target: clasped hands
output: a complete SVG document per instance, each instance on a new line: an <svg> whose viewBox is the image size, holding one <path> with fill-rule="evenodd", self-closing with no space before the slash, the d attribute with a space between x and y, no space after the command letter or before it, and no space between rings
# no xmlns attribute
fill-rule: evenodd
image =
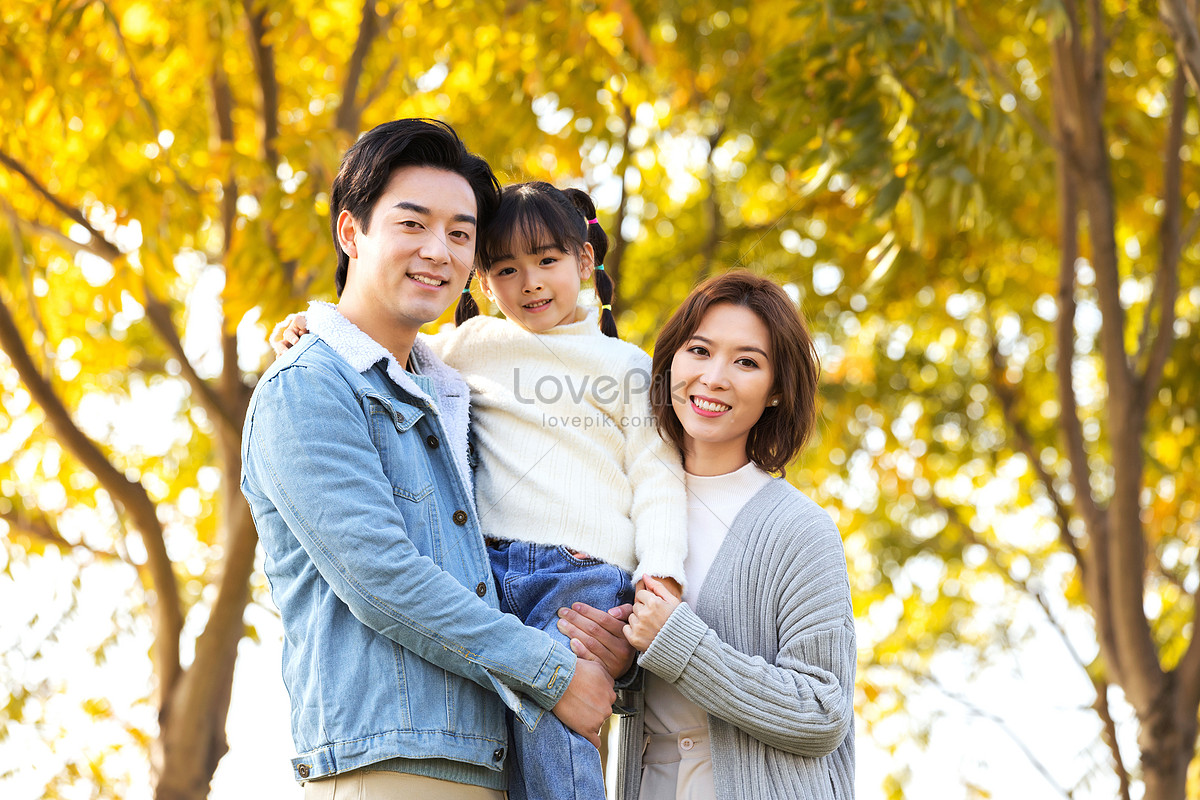
<svg viewBox="0 0 1200 800"><path fill-rule="evenodd" d="M646 649L679 603L681 591L678 582L646 576L637 585L633 604L627 604L604 611L579 602L559 610L558 630L570 638L570 647L579 659L575 678L554 712L567 725L599 746L599 729L608 715L608 708L582 708L572 691L578 679L584 692L600 673L608 682L608 691L611 695L611 681L625 674L632 665L637 651ZM597 710L604 712L597 722L595 717Z"/></svg>
<svg viewBox="0 0 1200 800"><path fill-rule="evenodd" d="M637 651L645 651L681 601L681 588L677 581L647 575L637 583L633 604L626 604L603 612L581 602L559 610L558 630L570 638L572 651L580 658L600 662L613 678L619 678L631 667Z"/></svg>

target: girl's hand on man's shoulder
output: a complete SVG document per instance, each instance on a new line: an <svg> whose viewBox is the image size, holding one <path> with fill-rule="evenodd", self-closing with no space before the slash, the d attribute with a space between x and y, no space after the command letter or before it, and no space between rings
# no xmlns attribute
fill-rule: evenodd
<svg viewBox="0 0 1200 800"><path fill-rule="evenodd" d="M300 337L308 332L305 315L301 313L295 313L287 316L273 328L268 340L277 357L282 356L286 351L299 342Z"/></svg>

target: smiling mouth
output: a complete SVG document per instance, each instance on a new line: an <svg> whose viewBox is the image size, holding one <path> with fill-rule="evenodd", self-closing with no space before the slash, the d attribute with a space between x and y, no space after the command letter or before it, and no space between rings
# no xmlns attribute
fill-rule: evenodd
<svg viewBox="0 0 1200 800"><path fill-rule="evenodd" d="M690 400L694 406L703 411L713 413L722 413L731 409L731 406L713 401L706 400L695 396L690 396Z"/></svg>
<svg viewBox="0 0 1200 800"><path fill-rule="evenodd" d="M413 280L424 285L435 287L439 287L445 284L447 281L436 279L421 275L411 274L408 276Z"/></svg>
<svg viewBox="0 0 1200 800"><path fill-rule="evenodd" d="M528 310L538 310L550 304L551 300L546 299L523 305L522 307Z"/></svg>

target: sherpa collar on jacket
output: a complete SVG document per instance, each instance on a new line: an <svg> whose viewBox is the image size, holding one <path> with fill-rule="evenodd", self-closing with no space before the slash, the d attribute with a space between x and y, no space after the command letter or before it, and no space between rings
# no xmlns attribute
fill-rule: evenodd
<svg viewBox="0 0 1200 800"><path fill-rule="evenodd" d="M327 302L315 301L310 303L306 316L308 330L323 340L356 371L363 373L382 360L386 362L386 373L395 384L416 397L427 401L441 419L450 442L452 454L470 494L473 498L472 476L467 457L469 420L469 389L459 373L442 362L419 335L412 345L411 356L421 374L429 379L437 396L431 398L386 348L373 339L340 313L336 306Z"/></svg>

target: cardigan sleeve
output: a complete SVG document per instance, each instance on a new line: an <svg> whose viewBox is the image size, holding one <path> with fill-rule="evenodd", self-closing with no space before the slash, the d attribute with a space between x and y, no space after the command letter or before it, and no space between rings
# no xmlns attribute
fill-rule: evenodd
<svg viewBox="0 0 1200 800"><path fill-rule="evenodd" d="M778 654L771 660L742 652L727 643L685 603L677 607L638 663L673 684L685 695L714 716L728 722L767 745L799 756L820 758L839 748L853 726L853 695L856 661L856 642L847 573L840 538L827 516L808 531L811 537L801 548L786 548L771 555L778 565L773 593L777 607ZM752 618L761 611L744 602L745 594L734 587L734 607L741 607L733 622L750 630L763 623Z"/></svg>
<svg viewBox="0 0 1200 800"><path fill-rule="evenodd" d="M633 492L630 515L634 530L634 551L637 562L632 578L635 583L645 574L676 579L682 586L685 582L684 563L687 551L687 496L681 457L677 449L659 434L649 402L650 358L639 350L627 365L623 385L627 395L624 418L621 422L625 441L623 467Z"/></svg>

